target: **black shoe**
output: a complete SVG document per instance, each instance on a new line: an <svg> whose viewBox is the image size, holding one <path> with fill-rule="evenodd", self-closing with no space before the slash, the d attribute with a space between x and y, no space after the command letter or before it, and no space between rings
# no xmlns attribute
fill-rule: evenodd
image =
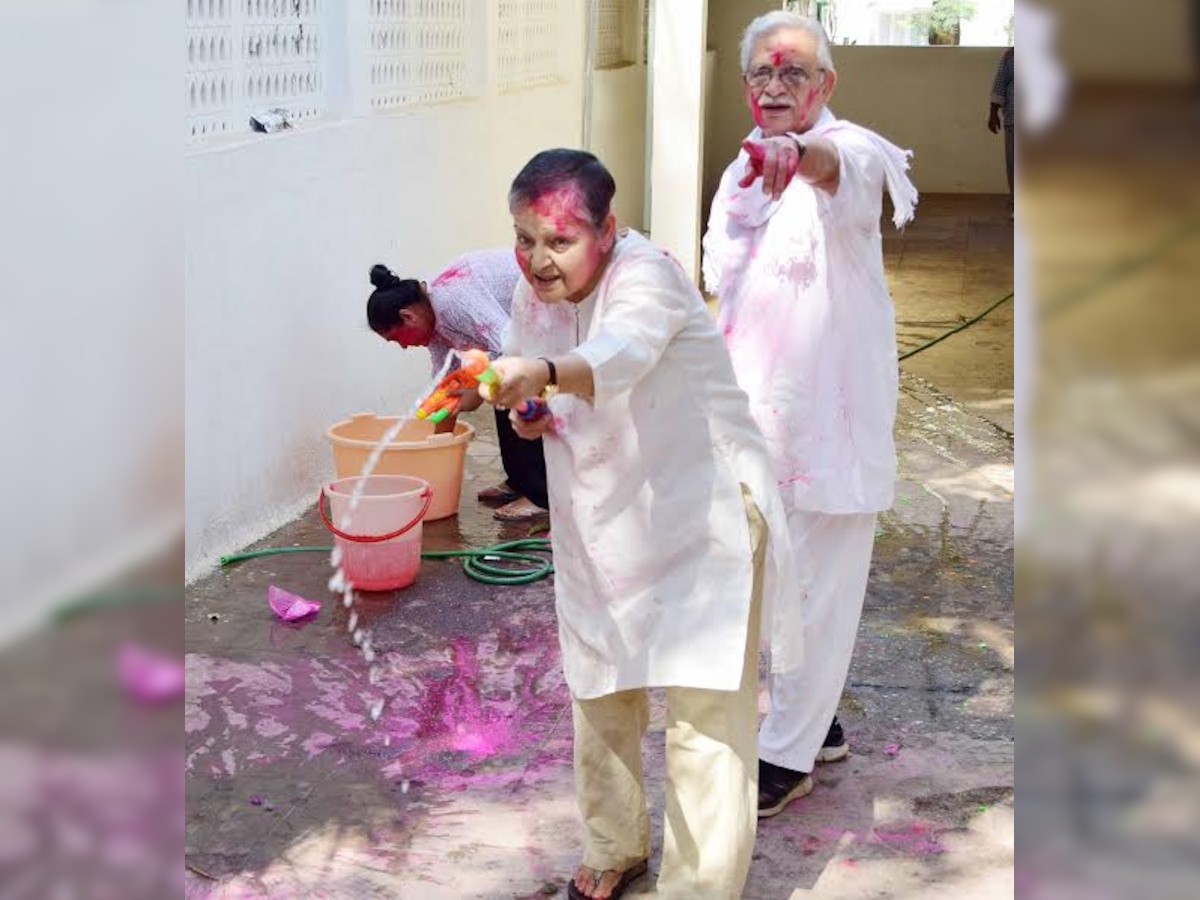
<svg viewBox="0 0 1200 900"><path fill-rule="evenodd" d="M822 746L817 754L816 761L822 763L834 762L846 759L849 755L849 748L842 727L835 716Z"/></svg>
<svg viewBox="0 0 1200 900"><path fill-rule="evenodd" d="M777 815L793 800L806 796L813 790L813 780L808 773L797 772L760 760L759 765L758 818L765 818Z"/></svg>

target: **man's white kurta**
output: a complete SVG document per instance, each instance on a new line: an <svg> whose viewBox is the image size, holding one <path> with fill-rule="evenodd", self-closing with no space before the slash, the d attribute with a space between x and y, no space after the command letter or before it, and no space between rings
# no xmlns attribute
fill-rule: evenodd
<svg viewBox="0 0 1200 900"><path fill-rule="evenodd" d="M549 401L557 428L545 438L559 628L567 682L575 698L589 699L626 689L661 685L736 691L741 679L753 579L750 539L740 485L745 483L767 521L771 540L764 582L765 620L770 622L771 596L791 581L793 561L785 519L763 439L753 421L719 333L698 292L674 259L632 231L619 238L611 261L595 291L581 303L543 304L523 280L515 292L506 353L530 357L578 353L591 364L596 389L592 401L561 393ZM799 622L771 630L777 670L797 666L802 643Z"/></svg>
<svg viewBox="0 0 1200 900"><path fill-rule="evenodd" d="M837 119L826 109L807 137L822 136L836 144L840 159L840 184L833 196L796 178L776 202L763 193L761 180L739 189L747 158L744 152L726 169L716 196L704 242L706 287L720 297L720 321L739 381L750 397L752 412L767 439L783 499L789 508L834 514L876 512L892 506L895 472L893 428L899 386L893 310L885 279L879 223L885 182L892 196L898 226L911 217L917 193L904 174L908 162L904 152L865 129Z"/></svg>

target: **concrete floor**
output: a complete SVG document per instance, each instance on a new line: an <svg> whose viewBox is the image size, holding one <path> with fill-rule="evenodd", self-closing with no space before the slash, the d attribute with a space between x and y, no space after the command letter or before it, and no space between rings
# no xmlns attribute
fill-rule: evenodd
<svg viewBox="0 0 1200 900"><path fill-rule="evenodd" d="M245 562L197 583L187 592L187 897L279 897L526 898L565 895L564 880L580 859L581 837L572 792L570 718L558 654L551 582L491 589L466 578L454 562L426 561L413 588L360 601L359 622L372 630L384 676L372 686L364 660L346 635L347 609L325 588L330 574L327 554L293 554ZM901 462L896 507L881 518L867 605L841 711L853 752L848 761L818 768L816 792L762 825L745 898L1002 897L1013 892L1012 309L1007 303L985 320L905 363L897 431ZM910 229L885 241L903 351L975 314L1011 289L1011 232L1001 197L928 197ZM472 499L477 489L499 478L498 452L485 416L478 416L460 517L427 526L425 549L484 544L522 534L499 526ZM644 747L656 845L661 835L663 710L658 702ZM280 624L265 605L271 583L326 604L314 621ZM312 512L261 542L264 548L329 543ZM381 720L372 724L367 707L386 697Z"/></svg>

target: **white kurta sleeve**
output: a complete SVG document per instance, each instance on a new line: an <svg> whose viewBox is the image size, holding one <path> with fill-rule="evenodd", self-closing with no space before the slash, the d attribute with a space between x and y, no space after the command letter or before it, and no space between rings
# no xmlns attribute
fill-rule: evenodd
<svg viewBox="0 0 1200 900"><path fill-rule="evenodd" d="M574 351L588 362L592 369L594 382L593 405L599 407L632 388L655 367L669 343L682 329L687 321L689 305L695 300L693 288L675 263L664 256L634 258L613 273L611 281L601 288L604 293L598 306L599 323L592 336Z"/></svg>
<svg viewBox="0 0 1200 900"><path fill-rule="evenodd" d="M712 201L707 228L702 240L702 275L707 293L719 296L721 276L724 269L723 246L729 240L725 232L729 225L727 203L727 197L731 189L730 181L732 166L724 174Z"/></svg>
<svg viewBox="0 0 1200 900"><path fill-rule="evenodd" d="M852 131L838 129L825 135L838 148L840 168L838 190L831 196L823 191L819 192L820 200L832 214L847 224L867 230L877 229L880 218L885 177L884 168L878 149L869 139Z"/></svg>

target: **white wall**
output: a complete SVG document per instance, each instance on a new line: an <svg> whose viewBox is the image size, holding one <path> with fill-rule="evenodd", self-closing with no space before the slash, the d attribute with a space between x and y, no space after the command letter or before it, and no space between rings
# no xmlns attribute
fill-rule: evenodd
<svg viewBox="0 0 1200 900"><path fill-rule="evenodd" d="M707 0L655 0L652 10L653 25L650 102L654 108L650 128L650 231L655 241L673 253L685 271L698 280L700 272L700 239L705 218L702 195L704 158Z"/></svg>
<svg viewBox="0 0 1200 900"><path fill-rule="evenodd" d="M505 96L490 92L483 97L405 112L332 121L192 152L186 162L186 261L187 569L193 578L224 554L268 533L314 501L320 482L332 472L331 454L322 434L330 424L357 411L397 412L408 409L428 381L428 354L419 350L404 352L377 339L366 327L367 270L380 260L402 274L430 275L460 251L511 243L511 224L504 195L514 175L535 152L553 146L578 146L582 132L583 6L570 3L572 22L560 51L569 82Z"/></svg>
<svg viewBox="0 0 1200 900"><path fill-rule="evenodd" d="M0 644L40 622L50 608L121 577L179 536L182 514L182 375L178 362L182 347L181 185L182 163L179 142L182 4L149 0L42 0L0 6L0 103L7 119L0 133L0 266L4 315L0 330L0 415L6 439L0 443L6 514L0 536Z"/></svg>
<svg viewBox="0 0 1200 900"><path fill-rule="evenodd" d="M591 151L603 162L613 175L617 185L614 208L619 224L644 231L644 200L645 190L647 73L645 64L598 70L594 73L591 142Z"/></svg>

